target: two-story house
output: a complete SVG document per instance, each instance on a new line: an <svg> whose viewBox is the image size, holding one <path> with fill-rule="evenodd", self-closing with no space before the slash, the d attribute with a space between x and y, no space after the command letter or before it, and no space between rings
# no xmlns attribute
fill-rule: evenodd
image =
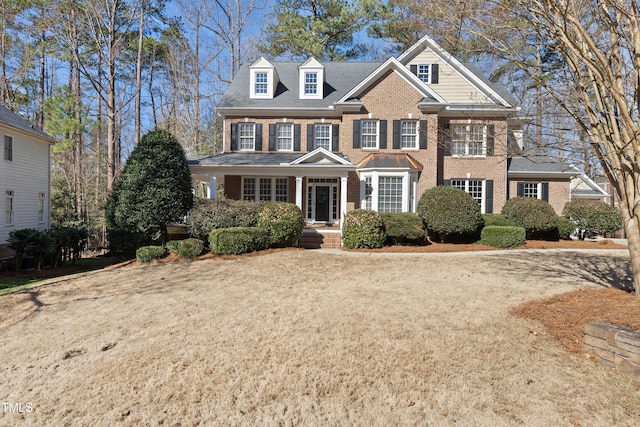
<svg viewBox="0 0 640 427"><path fill-rule="evenodd" d="M211 198L215 198L221 185L227 198L250 200L272 200L296 203L302 210L308 224L340 224L347 211L357 208L371 209L382 212L415 212L419 197L426 189L439 185L449 185L464 189L480 204L483 213L499 212L506 200L517 195L547 199L558 211L569 198L569 179L581 172L574 167L558 164L551 166L524 158L509 158L510 147L517 148L523 138L518 102L501 86L489 81L473 66L459 62L427 36L398 57L382 62L319 62L312 57L304 62L271 62L262 57L248 66L242 67L216 107L224 119L224 148L222 153L188 161L196 185L205 188Z"/></svg>
<svg viewBox="0 0 640 427"><path fill-rule="evenodd" d="M29 122L3 106L0 106L0 135L3 152L0 159L0 194L3 198L3 208L0 212L0 258L6 243L10 232L22 228L46 229L50 227L49 201L50 197L50 145L55 141L44 132L32 126Z"/></svg>

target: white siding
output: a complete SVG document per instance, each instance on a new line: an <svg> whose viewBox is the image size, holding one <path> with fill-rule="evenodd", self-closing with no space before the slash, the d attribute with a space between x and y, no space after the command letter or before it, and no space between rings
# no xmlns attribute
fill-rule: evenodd
<svg viewBox="0 0 640 427"><path fill-rule="evenodd" d="M443 61L429 49L425 49L409 62L406 66L422 64L439 64L439 84L430 84L430 87L449 103L455 104L456 103L464 104L475 103L492 103L492 101L481 92L477 90L474 86L447 63Z"/></svg>
<svg viewBox="0 0 640 427"><path fill-rule="evenodd" d="M48 142L0 124L0 244L6 243L10 231L26 228L48 229L50 224L50 147ZM12 226L6 226L5 201L5 195L8 190L14 191L14 222ZM13 161L4 161L4 135L13 136ZM39 193L45 193L44 222L38 222L38 207Z"/></svg>

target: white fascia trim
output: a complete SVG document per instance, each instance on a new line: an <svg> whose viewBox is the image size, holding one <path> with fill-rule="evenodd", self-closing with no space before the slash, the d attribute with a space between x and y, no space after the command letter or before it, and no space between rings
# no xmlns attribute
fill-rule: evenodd
<svg viewBox="0 0 640 427"><path fill-rule="evenodd" d="M470 83L478 88L482 92L488 93L492 95L501 103L505 106L510 108L515 107L509 103L490 87L487 85L459 61L435 42L436 41L426 35L417 42L400 56L397 60L404 65L413 57L414 57L417 50L422 49L425 44L429 46L435 54L439 56L444 62L449 64L464 78Z"/></svg>
<svg viewBox="0 0 640 427"><path fill-rule="evenodd" d="M582 173L578 170L574 171L558 172L524 172L520 171L508 172L507 175L508 179L517 178L537 179L552 178L566 178L568 179L572 177L578 176Z"/></svg>
<svg viewBox="0 0 640 427"><path fill-rule="evenodd" d="M396 58L390 58L382 64L361 82L338 101L336 103L343 103L360 93L387 71L392 70L396 72L415 88L419 92L425 96L430 96L442 103L446 103L447 102L434 91L423 83L404 66Z"/></svg>
<svg viewBox="0 0 640 427"><path fill-rule="evenodd" d="M331 152L321 147L319 147L312 151L307 153L299 158L287 164L294 165L298 165L303 164L303 162L317 155L321 155L325 158L331 160L337 164L344 165L353 165L352 163L342 157L338 156Z"/></svg>
<svg viewBox="0 0 640 427"><path fill-rule="evenodd" d="M603 188L584 173L583 173L579 176L579 180L580 179L584 182L593 190L600 193L604 196L610 196Z"/></svg>

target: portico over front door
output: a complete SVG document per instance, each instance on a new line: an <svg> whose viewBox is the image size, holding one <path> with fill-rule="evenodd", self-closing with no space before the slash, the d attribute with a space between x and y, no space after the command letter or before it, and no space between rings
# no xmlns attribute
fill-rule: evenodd
<svg viewBox="0 0 640 427"><path fill-rule="evenodd" d="M339 219L338 215L339 199L339 186L338 179L334 178L307 178L307 207L306 218L308 223L336 223Z"/></svg>

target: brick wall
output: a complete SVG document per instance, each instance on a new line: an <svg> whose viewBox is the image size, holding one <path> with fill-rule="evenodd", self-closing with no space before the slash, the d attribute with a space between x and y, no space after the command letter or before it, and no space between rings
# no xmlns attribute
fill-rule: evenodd
<svg viewBox="0 0 640 427"><path fill-rule="evenodd" d="M561 215L565 205L570 199L570 182L569 178L563 179L527 179L515 178L509 180L509 198L517 197L517 182L549 182L549 203L553 208L557 214Z"/></svg>
<svg viewBox="0 0 640 427"><path fill-rule="evenodd" d="M599 323L590 323L585 326L584 343L584 349L586 353L596 358L606 365L613 367L620 372L633 378L640 382L640 333L634 330L607 324Z"/></svg>

